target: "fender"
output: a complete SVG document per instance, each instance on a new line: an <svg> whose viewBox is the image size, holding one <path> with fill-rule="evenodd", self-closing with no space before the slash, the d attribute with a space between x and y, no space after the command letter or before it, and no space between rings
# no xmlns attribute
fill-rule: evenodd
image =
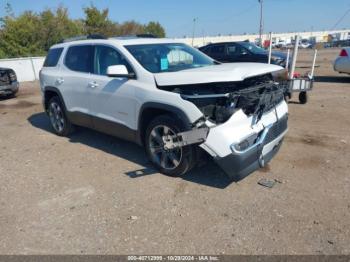
<svg viewBox="0 0 350 262"><path fill-rule="evenodd" d="M50 102L48 101L46 101L45 98L45 94L47 91L51 91L56 93L59 97L64 108L65 112L67 112L67 109L62 95L59 89L55 87L51 86L45 86L43 91L44 93L43 101L44 103L44 108L46 111L46 103Z"/></svg>
<svg viewBox="0 0 350 262"><path fill-rule="evenodd" d="M141 145L142 143L142 129L141 131L142 125L142 116L145 110L150 109L158 109L164 111L166 111L172 113L178 117L179 119L183 121L186 126L192 126L192 124L187 115L183 110L175 106L170 105L156 102L145 102L141 107L139 111L137 129L137 143Z"/></svg>

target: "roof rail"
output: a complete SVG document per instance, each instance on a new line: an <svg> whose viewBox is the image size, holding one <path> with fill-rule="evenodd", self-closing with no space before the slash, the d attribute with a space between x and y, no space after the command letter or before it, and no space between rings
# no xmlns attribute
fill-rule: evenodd
<svg viewBox="0 0 350 262"><path fill-rule="evenodd" d="M144 33L146 34L136 34L137 37L142 38L158 38L156 35L152 34Z"/></svg>
<svg viewBox="0 0 350 262"><path fill-rule="evenodd" d="M152 34L137 34L133 35L128 35L114 36L110 38L121 39L127 39L144 38L159 38L156 35Z"/></svg>
<svg viewBox="0 0 350 262"><path fill-rule="evenodd" d="M86 35L73 37L61 40L61 43L65 43L69 42L82 40L97 39L108 39L104 36L99 34L89 34L91 35Z"/></svg>

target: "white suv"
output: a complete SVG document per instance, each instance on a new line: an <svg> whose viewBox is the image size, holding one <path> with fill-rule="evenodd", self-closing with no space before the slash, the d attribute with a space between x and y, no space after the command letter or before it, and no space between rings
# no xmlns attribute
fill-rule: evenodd
<svg viewBox="0 0 350 262"><path fill-rule="evenodd" d="M174 40L130 37L123 38L71 40L52 46L40 74L40 80L44 107L50 118L54 131L59 135L68 135L73 129L74 125L89 127L143 145L149 158L162 173L175 176L183 175L195 165L199 148L207 152L229 176L235 180L239 180L267 163L276 154L287 131L288 108L283 95L284 91L282 83L277 82L283 80L286 74L285 70L280 66L257 63L220 64L194 48Z"/></svg>

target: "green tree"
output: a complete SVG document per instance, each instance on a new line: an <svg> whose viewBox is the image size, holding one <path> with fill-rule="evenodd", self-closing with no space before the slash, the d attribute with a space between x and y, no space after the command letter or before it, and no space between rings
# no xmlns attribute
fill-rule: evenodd
<svg viewBox="0 0 350 262"><path fill-rule="evenodd" d="M55 44L66 38L87 34L101 34L108 36L130 35L135 34L150 33L161 37L165 37L165 29L157 22L150 22L145 25L139 23L132 20L119 24L110 20L108 16L110 10L106 9L100 10L93 5L83 9L85 14L84 19L78 20L71 19L68 13L68 9L62 6L55 9L47 9L37 13L30 11L26 11L18 16L14 15L11 5L7 4L5 8L5 16L0 17L0 58L4 58L45 55L50 47Z"/></svg>
<svg viewBox="0 0 350 262"><path fill-rule="evenodd" d="M55 13L48 9L40 13L41 26L42 30L41 29L42 39L42 48L47 51L53 44L57 43L63 39L83 34L83 24L79 21L71 20L68 15L68 9L61 6L56 9Z"/></svg>
<svg viewBox="0 0 350 262"><path fill-rule="evenodd" d="M107 36L113 36L118 34L118 24L112 22L108 17L109 12L108 8L100 11L94 6L92 5L89 7L84 8L85 18L83 21L84 26L84 30L86 34L101 34Z"/></svg>
<svg viewBox="0 0 350 262"><path fill-rule="evenodd" d="M119 35L132 35L141 34L145 33L145 29L144 25L141 24L133 20L129 21L127 21L120 25L119 30Z"/></svg>
<svg viewBox="0 0 350 262"><path fill-rule="evenodd" d="M158 37L165 37L165 30L161 25L159 22L150 21L146 26L145 24L145 33L152 34Z"/></svg>
<svg viewBox="0 0 350 262"><path fill-rule="evenodd" d="M0 36L0 46L1 54L5 54L6 57L16 57L34 55L40 55L45 53L44 50L41 50L40 42L41 38L41 32L37 29L41 29L41 22L37 15L30 11L25 11L20 17L16 18L9 16L2 18L2 26Z"/></svg>

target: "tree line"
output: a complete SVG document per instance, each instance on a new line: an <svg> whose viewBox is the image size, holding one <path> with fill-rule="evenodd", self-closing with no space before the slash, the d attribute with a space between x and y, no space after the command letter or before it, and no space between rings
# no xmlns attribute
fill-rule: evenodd
<svg viewBox="0 0 350 262"><path fill-rule="evenodd" d="M120 23L109 20L109 8L101 10L92 5L83 9L85 17L82 19L71 19L68 14L68 10L65 6L60 6L54 10L48 9L38 13L30 11L26 11L17 17L13 14L11 6L7 3L6 10L6 15L0 18L0 58L26 57L29 56L45 56L50 46L66 38L82 35L99 34L109 37L114 36L142 34L152 34L161 37L165 37L165 30L159 22L153 21L146 24L139 23L133 20Z"/></svg>

